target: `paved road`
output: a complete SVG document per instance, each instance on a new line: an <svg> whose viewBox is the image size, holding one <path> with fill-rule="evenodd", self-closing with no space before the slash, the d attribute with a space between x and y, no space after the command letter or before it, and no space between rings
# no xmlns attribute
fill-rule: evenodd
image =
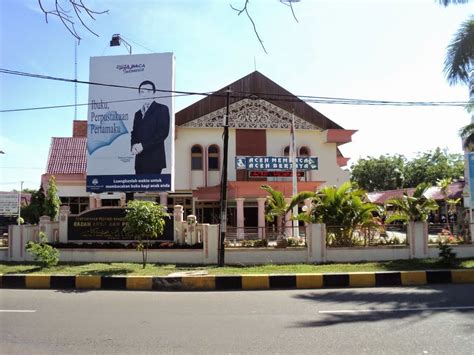
<svg viewBox="0 0 474 355"><path fill-rule="evenodd" d="M348 354L474 354L474 285L441 285L418 287L365 289L222 292L163 292L101 291L71 292L48 290L0 290L0 354L105 354L109 353L130 354L172 353L233 354L239 353Z"/></svg>

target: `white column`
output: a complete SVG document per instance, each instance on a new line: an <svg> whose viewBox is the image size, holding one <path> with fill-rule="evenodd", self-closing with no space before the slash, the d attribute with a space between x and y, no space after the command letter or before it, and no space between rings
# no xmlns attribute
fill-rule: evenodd
<svg viewBox="0 0 474 355"><path fill-rule="evenodd" d="M40 232L46 233L45 234L48 241L48 242L52 242L52 235L50 235L50 226L51 220L49 216L41 216L39 220L39 226Z"/></svg>
<svg viewBox="0 0 474 355"><path fill-rule="evenodd" d="M258 234L259 238L264 238L262 237L266 236L265 231L265 206L266 198L257 198L258 208Z"/></svg>
<svg viewBox="0 0 474 355"><path fill-rule="evenodd" d="M95 209L96 207L96 199L95 194L90 194L89 197L89 209Z"/></svg>
<svg viewBox="0 0 474 355"><path fill-rule="evenodd" d="M67 243L68 241L68 218L70 213L70 209L69 206L61 206L60 208L59 221L59 242L63 243Z"/></svg>
<svg viewBox="0 0 474 355"><path fill-rule="evenodd" d="M219 229L219 225L215 225L203 224L203 264L217 264L218 260L218 245Z"/></svg>
<svg viewBox="0 0 474 355"><path fill-rule="evenodd" d="M184 244L183 220L183 206L179 205L175 205L174 208L174 242L180 244Z"/></svg>
<svg viewBox="0 0 474 355"><path fill-rule="evenodd" d="M245 198L236 198L237 216L237 237L240 239L244 238L245 235L244 230L245 223L244 222L244 202Z"/></svg>
<svg viewBox="0 0 474 355"><path fill-rule="evenodd" d="M167 209L168 201L168 193L164 192L163 193L159 193L160 203L160 205L162 205L166 207Z"/></svg>
<svg viewBox="0 0 474 355"><path fill-rule="evenodd" d="M307 242L308 262L326 262L326 224L310 224L307 229L308 235L306 236Z"/></svg>
<svg viewBox="0 0 474 355"><path fill-rule="evenodd" d="M409 222L407 226L407 237L409 241L410 247L410 258L428 258L428 226L427 222Z"/></svg>

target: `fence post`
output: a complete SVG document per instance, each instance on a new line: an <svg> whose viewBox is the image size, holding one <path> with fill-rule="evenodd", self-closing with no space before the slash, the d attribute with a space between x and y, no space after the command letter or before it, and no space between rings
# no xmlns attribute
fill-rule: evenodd
<svg viewBox="0 0 474 355"><path fill-rule="evenodd" d="M173 215L174 213L174 226L173 239L175 243L180 244L184 244L183 225L183 215L184 213L183 206L179 205L175 205L174 208Z"/></svg>
<svg viewBox="0 0 474 355"><path fill-rule="evenodd" d="M428 226L427 222L409 222L407 226L407 237L409 241L410 247L410 258L428 258Z"/></svg>
<svg viewBox="0 0 474 355"><path fill-rule="evenodd" d="M219 226L217 225L202 224L203 232L203 264L218 264L218 256Z"/></svg>
<svg viewBox="0 0 474 355"><path fill-rule="evenodd" d="M318 262L316 263L326 262L326 224L309 224L307 228L307 248L308 256L307 258L309 263Z"/></svg>
<svg viewBox="0 0 474 355"><path fill-rule="evenodd" d="M39 226L40 232L46 233L45 234L48 242L52 242L53 240L52 241L53 238L51 228L51 219L49 216L43 215L45 216L41 216L39 220Z"/></svg>
<svg viewBox="0 0 474 355"><path fill-rule="evenodd" d="M68 218L70 213L70 209L69 206L61 206L60 208L59 221L59 242L62 243L67 243L68 241Z"/></svg>

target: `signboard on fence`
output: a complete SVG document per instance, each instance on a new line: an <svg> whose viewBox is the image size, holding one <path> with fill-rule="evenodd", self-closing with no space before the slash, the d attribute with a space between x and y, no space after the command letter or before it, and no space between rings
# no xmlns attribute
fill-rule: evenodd
<svg viewBox="0 0 474 355"><path fill-rule="evenodd" d="M172 93L174 89L174 57L172 53L147 54L94 57L90 58L90 81L101 85L89 85L89 103L87 137L87 191L97 193L118 191L123 192L174 191L174 117Z"/></svg>
<svg viewBox="0 0 474 355"><path fill-rule="evenodd" d="M19 195L18 193L7 193L3 194L0 194L0 215L7 216L18 215L18 211Z"/></svg>
<svg viewBox="0 0 474 355"><path fill-rule="evenodd" d="M130 241L135 239L124 232L125 222L125 215L126 213L124 208L98 208L100 209L89 210L77 216L69 216L68 221L68 240L71 241L122 241ZM157 238L151 240L173 240L173 218L165 218L165 226L163 234Z"/></svg>
<svg viewBox="0 0 474 355"><path fill-rule="evenodd" d="M237 156L235 159L235 168L238 170L248 170L271 171L280 171L285 170L287 171L292 169L292 165L290 157L284 156ZM318 158L313 156L313 157L296 157L297 170L307 171L310 170L318 170Z"/></svg>

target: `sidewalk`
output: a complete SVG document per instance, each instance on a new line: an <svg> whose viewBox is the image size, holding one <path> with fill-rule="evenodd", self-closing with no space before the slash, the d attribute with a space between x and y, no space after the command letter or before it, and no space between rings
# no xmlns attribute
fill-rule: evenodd
<svg viewBox="0 0 474 355"><path fill-rule="evenodd" d="M0 288L41 289L111 290L188 291L241 290L296 289L336 288L359 287L413 286L448 283L474 283L474 269L458 269L454 270L399 271L381 272L333 273L291 274L279 275L275 274L227 275L165 276L106 276L84 275L69 276L61 275L48 275L8 274L0 275Z"/></svg>

